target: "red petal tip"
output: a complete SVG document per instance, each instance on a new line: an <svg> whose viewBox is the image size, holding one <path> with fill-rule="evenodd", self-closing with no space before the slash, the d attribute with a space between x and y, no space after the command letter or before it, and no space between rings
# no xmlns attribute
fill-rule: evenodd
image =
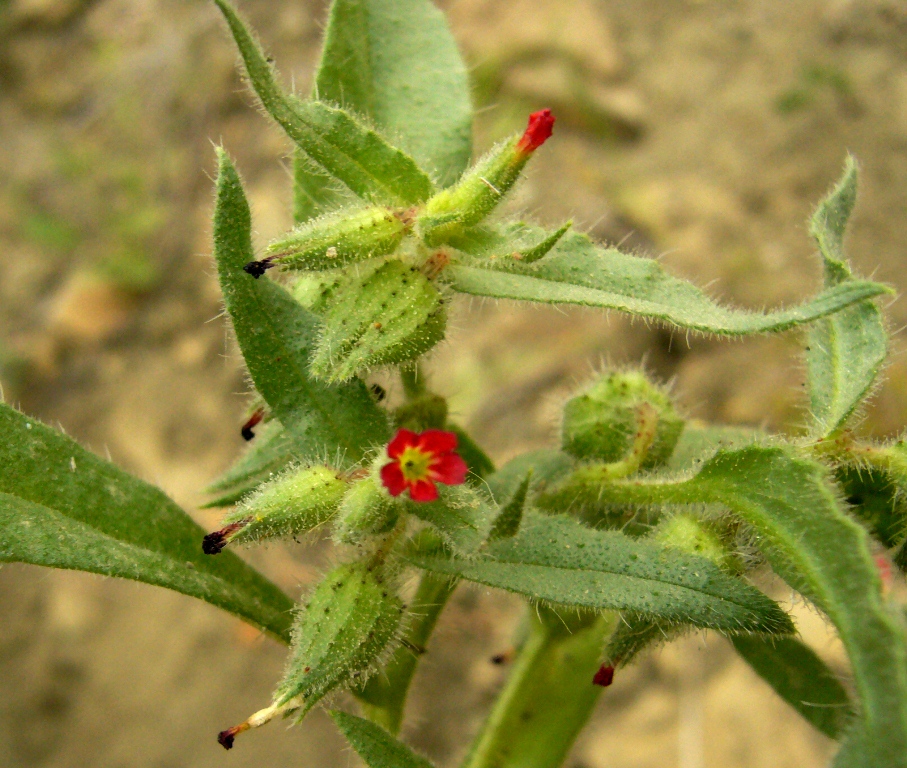
<svg viewBox="0 0 907 768"><path fill-rule="evenodd" d="M592 681L594 685L598 685L606 688L612 684L614 675L614 667L610 665L602 665L595 674Z"/></svg>
<svg viewBox="0 0 907 768"><path fill-rule="evenodd" d="M517 150L527 153L533 152L537 149L551 136L555 119L550 109L544 109L530 114L527 128L517 145Z"/></svg>

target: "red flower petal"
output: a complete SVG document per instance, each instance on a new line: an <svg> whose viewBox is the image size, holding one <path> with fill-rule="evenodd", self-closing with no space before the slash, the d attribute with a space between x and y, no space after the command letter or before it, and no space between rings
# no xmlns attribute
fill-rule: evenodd
<svg viewBox="0 0 907 768"><path fill-rule="evenodd" d="M449 453L455 450L457 446L457 437L455 433L441 430L432 429L422 432L419 436L419 446L423 451L434 454L440 454Z"/></svg>
<svg viewBox="0 0 907 768"><path fill-rule="evenodd" d="M613 666L609 665L603 664L595 674L593 678L593 684L598 686L607 687L611 685L613 681L615 671Z"/></svg>
<svg viewBox="0 0 907 768"><path fill-rule="evenodd" d="M380 472L382 483L391 495L395 497L400 495L406 489L408 484L404 477L400 465L396 461L387 464L383 466Z"/></svg>
<svg viewBox="0 0 907 768"><path fill-rule="evenodd" d="M413 501L418 502L429 502L437 499L438 493L436 485L430 480L425 479L416 481L410 484L410 496Z"/></svg>
<svg viewBox="0 0 907 768"><path fill-rule="evenodd" d="M394 437L387 446L387 453L392 458L398 458L405 449L419 444L419 435L409 430L403 429L399 429Z"/></svg>
<svg viewBox="0 0 907 768"><path fill-rule="evenodd" d="M452 453L447 453L437 458L430 466L429 470L433 479L448 485L458 485L464 483L468 470L466 463L458 454Z"/></svg>
<svg viewBox="0 0 907 768"><path fill-rule="evenodd" d="M525 153L532 153L542 145L551 135L555 119L549 108L530 114L527 128L517 145L518 150Z"/></svg>

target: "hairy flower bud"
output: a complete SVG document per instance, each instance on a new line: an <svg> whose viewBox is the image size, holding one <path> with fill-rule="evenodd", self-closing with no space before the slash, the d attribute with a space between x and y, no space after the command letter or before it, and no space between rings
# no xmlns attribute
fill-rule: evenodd
<svg viewBox="0 0 907 768"><path fill-rule="evenodd" d="M379 571L362 562L340 565L331 571L310 595L307 606L299 612L294 629L292 654L283 679L276 689L272 705L252 715L246 722L220 733L218 740L227 749L232 747L234 737L243 731L262 725L277 716L295 714L299 720L323 697L333 691L365 680L398 634L404 608L391 586L386 583Z"/></svg>
<svg viewBox="0 0 907 768"><path fill-rule="evenodd" d="M307 532L323 523L335 513L348 486L333 469L323 466L315 466L290 471L267 483L241 503L236 509L224 518L225 527L205 537L202 547L207 554L217 554L229 543L248 543L279 537L289 537Z"/></svg>
<svg viewBox="0 0 907 768"><path fill-rule="evenodd" d="M354 543L366 536L385 533L391 530L398 520L401 509L399 503L383 488L379 484L374 477L369 476L352 484L345 495L339 509L335 525L335 539L344 543Z"/></svg>
<svg viewBox="0 0 907 768"><path fill-rule="evenodd" d="M562 437L563 450L577 458L614 462L624 459L633 449L639 428L640 408L644 407L657 417L654 436L640 465L650 467L666 461L673 451L684 425L665 392L653 384L639 371L607 374L598 380L587 390L565 404Z"/></svg>
<svg viewBox="0 0 907 768"><path fill-rule="evenodd" d="M446 327L444 300L436 287L418 270L394 259L383 262L376 260L347 269L315 288L319 292L316 298L307 297L308 306L324 321L323 331L311 363L311 371L316 377L332 382L347 380L378 365L406 362L429 350L443 338ZM311 290L313 285L306 283L306 289Z"/></svg>
<svg viewBox="0 0 907 768"><path fill-rule="evenodd" d="M385 208L371 207L365 209L350 211L344 210L307 222L284 237L272 242L267 248L265 261L271 265L293 269L317 271L335 269L350 263L388 254L394 251L401 242L409 227L402 218Z"/></svg>
<svg viewBox="0 0 907 768"><path fill-rule="evenodd" d="M462 178L455 186L442 191L429 200L417 221L419 231L424 241L431 246L441 245L464 228L478 223L495 208L514 185L532 154L551 134L554 118L548 109L530 115L528 127L522 137L513 137L497 145L469 171Z"/></svg>

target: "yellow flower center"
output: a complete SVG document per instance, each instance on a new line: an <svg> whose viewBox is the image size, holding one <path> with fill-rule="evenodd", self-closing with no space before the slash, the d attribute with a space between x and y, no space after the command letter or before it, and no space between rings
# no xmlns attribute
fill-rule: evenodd
<svg viewBox="0 0 907 768"><path fill-rule="evenodd" d="M409 482L414 482L428 478L430 465L433 459L433 455L422 450L416 447L407 447L402 452L398 460L404 478Z"/></svg>

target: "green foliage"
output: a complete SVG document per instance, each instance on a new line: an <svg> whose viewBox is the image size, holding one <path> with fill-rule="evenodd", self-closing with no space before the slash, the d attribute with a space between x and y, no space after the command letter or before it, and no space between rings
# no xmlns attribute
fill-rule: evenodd
<svg viewBox="0 0 907 768"><path fill-rule="evenodd" d="M543 260L527 265L513 258L453 265L445 273L455 290L472 295L550 303L563 303L619 310L696 331L730 336L784 330L816 320L857 302L887 292L884 286L866 281L853 280L830 287L800 306L765 313L731 309L717 305L697 288L683 280L668 275L657 261L623 254L615 249L598 247L585 235L569 231ZM538 240L546 235L539 229Z"/></svg>
<svg viewBox="0 0 907 768"><path fill-rule="evenodd" d="M824 437L842 428L870 392L886 358L888 342L883 320L880 311L872 301L864 300L817 322L810 326L806 351L811 416L815 436ZM855 283L845 258L843 243L846 225L856 200L857 182L857 166L853 156L848 156L843 176L829 195L819 206L810 221L810 232L817 242L823 262L826 288Z"/></svg>
<svg viewBox="0 0 907 768"><path fill-rule="evenodd" d="M386 419L360 380L335 387L316 381L309 374L314 349L321 332L319 321L277 284L267 279L255 280L241 269L252 259L250 211L238 175L226 153L219 151L218 191L214 225L215 257L226 306L247 366L257 389L294 441L294 448L299 457L317 459L340 451L346 461L359 461L371 446L385 442L389 435Z"/></svg>
<svg viewBox="0 0 907 768"><path fill-rule="evenodd" d="M200 544L205 532L161 491L92 454L59 432L0 403L0 423L5 439L0 447L0 562L18 562L85 571L135 580L166 587L209 602L286 642L289 636L289 612L292 602L274 585L229 552L218 558L205 557Z"/></svg>
<svg viewBox="0 0 907 768"><path fill-rule="evenodd" d="M428 0L336 0L332 5L325 36L324 50L316 77L316 99L333 102L365 117L396 142L445 186L454 182L469 163L472 145L472 115L466 69L442 13Z"/></svg>
<svg viewBox="0 0 907 768"><path fill-rule="evenodd" d="M669 551L656 544L634 540L616 531L593 531L566 517L551 517L528 513L517 536L492 543L483 554L471 559L450 558L434 553L413 553L409 560L419 567L559 604L602 610L631 610L660 617L673 622L684 622L725 631L747 631L782 633L793 631L789 618L775 603L748 585L723 573L706 559Z"/></svg>
<svg viewBox="0 0 907 768"><path fill-rule="evenodd" d="M430 762L414 753L380 727L368 721L345 712L335 710L330 713L334 721L356 752L369 768L433 768Z"/></svg>
<svg viewBox="0 0 907 768"><path fill-rule="evenodd" d="M374 204L410 205L425 201L434 191L433 183L408 155L390 145L378 134L344 111L316 101L302 101L283 92L267 59L248 29L226 0L214 0L224 15L244 62L249 80L263 107L307 156L328 174L343 183L357 196Z"/></svg>
<svg viewBox="0 0 907 768"><path fill-rule="evenodd" d="M759 538L759 547L777 573L822 610L834 624L849 655L860 700L861 727L866 739L868 764L875 766L902 766L907 758L907 641L903 620L885 602L866 531L846 515L826 469L818 463L798 456L792 448L755 446L735 451L720 451L692 478L675 482L616 482L602 486L587 469L576 472L557 493L579 496L589 493L621 503L652 504L722 504L752 528Z"/></svg>
<svg viewBox="0 0 907 768"><path fill-rule="evenodd" d="M495 520L489 535L489 541L493 541L512 537L516 535L520 527L526 506L527 497L532 477L531 469L506 504L502 506Z"/></svg>
<svg viewBox="0 0 907 768"><path fill-rule="evenodd" d="M794 637L767 638L751 635L741 635L730 638L734 648L767 683L789 704L817 729L831 738L840 739L853 715L852 704L846 691L832 671L809 647Z"/></svg>

